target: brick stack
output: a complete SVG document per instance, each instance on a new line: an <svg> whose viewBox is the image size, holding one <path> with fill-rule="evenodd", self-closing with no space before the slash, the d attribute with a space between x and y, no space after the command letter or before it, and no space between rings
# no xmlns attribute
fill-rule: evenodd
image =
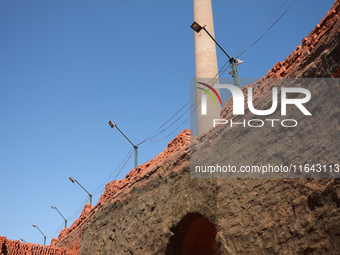
<svg viewBox="0 0 340 255"><path fill-rule="evenodd" d="M317 52L320 47L324 47L324 42L321 42L322 39L327 37L328 33L339 20L340 12L340 0L336 0L330 10L321 21L311 32L308 36L302 39L302 44L297 47L285 60L275 64L272 69L267 72L267 74L254 84L245 86L242 89L244 96L245 109L247 109L247 91L248 87L253 87L253 101L254 103L274 86L276 85L275 81L271 81L268 79L287 78L299 78L299 69L301 69L301 63L307 59L311 58L313 54L317 55ZM232 118L233 100L231 99L224 104L221 114L221 118L229 119ZM338 74L333 75L333 77L340 77L340 69L338 69Z"/></svg>
<svg viewBox="0 0 340 255"><path fill-rule="evenodd" d="M8 255L6 254L15 255L19 255L23 254L30 255L65 255L66 253L66 248L54 247L29 243L20 242L16 240L8 240L6 237L0 236L0 255Z"/></svg>
<svg viewBox="0 0 340 255"><path fill-rule="evenodd" d="M267 72L266 78L280 78L284 77L292 71L296 65L298 65L302 60L304 58L311 54L313 49L316 48L321 38L329 31L330 31L335 24L338 20L340 15L340 1L336 0L331 10L327 12L326 16L321 20L320 24L316 25L316 26L308 36L302 39L302 44L297 47L284 61L279 62L274 65L272 69Z"/></svg>
<svg viewBox="0 0 340 255"><path fill-rule="evenodd" d="M106 184L104 193L101 196L96 206L91 206L90 204L86 204L83 211L78 219L74 221L70 228L64 228L59 234L58 239L53 239L50 245L55 245L66 236L80 225L86 218L92 209L100 207L104 204L119 191L123 189L129 185L135 182L139 177L158 164L178 151L182 148L190 143L190 139L191 131L186 129L180 133L170 142L168 144L164 151L160 153L154 158L147 162L130 171L130 173L126 175L124 179L120 180L115 180L107 184Z"/></svg>
<svg viewBox="0 0 340 255"><path fill-rule="evenodd" d="M5 254L5 247L6 237L0 236L0 255Z"/></svg>
<svg viewBox="0 0 340 255"><path fill-rule="evenodd" d="M321 40L323 40L339 19L340 13L340 0L336 0L332 8L310 34L302 40L302 44L297 47L285 60L274 65L272 69L267 72L267 75L254 84L243 87L242 90L246 96L247 87L253 87L253 102L259 99L270 90L276 83L270 83L263 78L281 78L285 77L293 78L302 62L313 55L322 44ZM66 239L70 236L73 236L68 239L76 239L78 234L80 236L82 235L75 232L81 232L83 228L76 228L83 223L89 215L93 214L113 197L121 191L127 188L132 184L138 181L141 176L147 176L153 168L158 172L158 166L172 156L182 148L189 144L190 138L190 130L184 130L168 144L167 148L153 159L141 165L134 169L121 180L116 180L105 185L105 190L96 206L90 208L85 206L84 210L80 217L72 225L72 226L61 231L58 238L53 240L52 244L69 246L72 240L65 242L61 239ZM225 103L221 116L228 119L232 113L232 99ZM340 68L335 76L340 78ZM245 95L245 105L247 102L247 98ZM1 236L0 238L0 250L1 248ZM72 233L68 235L71 231Z"/></svg>
<svg viewBox="0 0 340 255"><path fill-rule="evenodd" d="M92 207L90 203L86 203L84 208L81 214L78 219L77 218L69 228L65 228L62 230L61 231L58 236L58 239L56 239L54 238L51 242L51 246L54 245L60 240L64 237L69 233L75 229L86 217L91 211L94 207L93 205Z"/></svg>
<svg viewBox="0 0 340 255"><path fill-rule="evenodd" d="M101 196L98 204L104 203L117 192L122 189L129 184L134 182L137 179L144 173L158 164L170 156L174 153L190 143L190 139L191 131L186 129L180 133L170 142L168 144L164 151L160 153L154 158L147 162L130 171L130 173L126 175L124 179L117 181L113 181L107 184L106 184L104 193Z"/></svg>

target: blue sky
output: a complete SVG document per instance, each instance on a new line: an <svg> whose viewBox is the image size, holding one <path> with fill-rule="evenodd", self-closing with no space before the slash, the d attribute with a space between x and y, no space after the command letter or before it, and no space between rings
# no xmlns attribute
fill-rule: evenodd
<svg viewBox="0 0 340 255"><path fill-rule="evenodd" d="M0 171L1 175L0 194L0 235L15 240L22 238L29 242L38 243L42 241L42 234L31 225L36 224L48 236L47 243L58 234L64 219L49 206L56 206L66 218L70 219L68 227L79 215L87 195L79 186L68 181L70 176L76 179L92 194L115 170L132 147L117 130L109 128L108 121L112 120L137 145L155 131L190 100L190 78L194 78L194 33L189 26L193 23L192 1L106 1L35 1L1 0L0 5ZM254 46L240 58L245 62L239 66L240 78L262 77L277 61L283 61L321 20L333 4L334 0L298 0L282 19ZM235 54L267 21L285 1L260 0L256 1L242 0L238 1L213 1L213 7L216 39L230 55ZM139 163L145 163L162 151L175 135L185 128L189 128L189 121L182 125L182 119L155 139L162 138L173 132L169 137L156 142L146 142L139 146ZM123 178L133 167L133 156L118 177ZM217 48L219 67L223 66L227 60L221 51ZM269 24L273 23L295 0L288 0L282 10ZM101 193L93 195L93 204L98 201ZM230 78L227 72L221 77Z"/></svg>

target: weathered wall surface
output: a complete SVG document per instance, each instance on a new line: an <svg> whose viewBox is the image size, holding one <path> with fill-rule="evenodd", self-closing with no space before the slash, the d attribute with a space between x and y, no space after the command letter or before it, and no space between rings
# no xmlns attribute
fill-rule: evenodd
<svg viewBox="0 0 340 255"><path fill-rule="evenodd" d="M66 251L66 248L56 247L52 247L50 246L27 243L20 242L16 240L8 240L6 237L0 236L0 254L3 255L18 255L22 254L49 255L65 255Z"/></svg>
<svg viewBox="0 0 340 255"><path fill-rule="evenodd" d="M302 40L302 44L300 45L283 61L276 63L272 69L267 72L267 75L254 84L245 86L242 89L245 95L245 106L247 109L247 96L246 91L249 87L253 87L253 97L254 105L260 108L262 104L261 100L265 94L270 93L272 86L264 81L264 79L273 78L318 78L325 77L329 78L334 77L340 77L340 51L339 44L340 36L339 32L340 26L340 1L336 0L331 9L322 20L309 35ZM233 100L231 99L226 102L221 113L221 118L229 119L232 118L232 110Z"/></svg>
<svg viewBox="0 0 340 255"><path fill-rule="evenodd" d="M204 249L209 247L190 240L186 233L196 233L190 226L203 217L211 223L216 231L215 238L218 249L212 243L207 254L339 254L340 246L340 181L336 179L190 179L189 167L184 167L180 172L167 169L168 175L163 175L131 190L129 196L122 196L107 204L102 210L98 211L91 222L85 227L81 240L79 254L200 254L187 252L185 248L193 244ZM339 40L340 36L339 1L337 0L331 10L321 22L293 53L285 61L278 64L267 74L267 78L290 77L335 77L339 74L340 52ZM340 106L337 98L339 87L333 86L321 91L316 87L319 102L324 107ZM218 126L195 142L199 145L208 148L215 142L228 136L228 129ZM254 133L243 132L241 144L237 142L237 138L229 140L229 148L224 148L227 154L238 143L237 150L253 150L253 140L249 139ZM256 87L257 109L267 106L268 100L262 100L271 87L263 87L261 81L251 86ZM282 144L278 143L273 135L271 150L263 154L257 153L256 160L266 162L271 156L280 154ZM326 127L329 123L334 128L335 135L339 135L337 111L330 122L322 124L318 128ZM333 161L338 159L338 145L327 150ZM228 118L231 112L230 101L224 105L223 118ZM316 150L302 151L306 157L317 156ZM318 113L317 106L313 105L314 115ZM282 142L289 146L289 137ZM335 98L327 100L331 92ZM320 155L324 155L320 146L319 151ZM312 130L312 126L306 128ZM307 136L309 132L303 132ZM286 132L284 136L290 135Z"/></svg>
<svg viewBox="0 0 340 255"><path fill-rule="evenodd" d="M181 171L181 172L171 174L165 177L159 177L146 185L133 190L130 197L118 203L116 202L105 207L104 209L97 213L92 222L86 227L81 241L80 254L165 254L169 240L173 234L170 227L174 227L188 212L199 212L211 216L216 209L216 190L214 190L215 181L197 180L192 181L188 176L188 172Z"/></svg>
<svg viewBox="0 0 340 255"><path fill-rule="evenodd" d="M323 70L313 68L318 64L312 62L315 62L315 58L321 54L321 52L332 48L337 43L336 37L338 32L336 28L334 28L339 19L340 11L340 4L338 0L336 0L330 10L321 21L311 32L308 36L302 39L302 44L297 47L285 60L275 64L272 69L267 72L266 78L274 78L291 77L298 78L302 75L301 70L308 66L309 71L303 75L305 77L332 77L328 74L322 73ZM338 61L340 56L334 56L334 60L323 62L323 69L330 69L331 65L334 72L334 63Z"/></svg>
<svg viewBox="0 0 340 255"><path fill-rule="evenodd" d="M116 180L105 185L105 190L96 206L92 207L85 207L80 217L74 222L70 228L65 229L60 232L58 239L54 239L51 244L61 247L67 247L67 251L66 255L76 255L79 251L80 240L85 227L91 222L97 213L109 203L115 202L119 203L129 197L132 190L142 186L147 186L149 182L155 179L168 174L168 169L172 169L174 171L178 171L189 162L189 154L190 130L186 129L177 135L168 145L164 151L157 155L157 157L141 165L134 169L121 180Z"/></svg>
<svg viewBox="0 0 340 255"><path fill-rule="evenodd" d="M164 178L160 177L152 181L148 185L133 190L130 197L119 203L110 204L96 214L93 220L85 229L81 242L80 254L183 254L170 252L172 243L178 230L178 223L189 214L200 213L212 223L217 230L216 241L222 254L337 254L340 246L340 184L339 180L320 179L312 180L300 179L296 180L288 179L273 180L267 179L191 179L188 166L178 172L174 172Z"/></svg>
<svg viewBox="0 0 340 255"><path fill-rule="evenodd" d="M53 241L58 246L68 247L68 254L84 254L186 254L182 247L189 247L195 243L185 233L192 231L191 223L201 221L203 216L212 223L215 230L217 249L213 243L209 254L338 254L339 247L339 214L340 200L339 181L331 179L320 180L292 179L248 179L204 180L190 179L188 169L182 167L189 164L190 153L188 143L188 131L184 131L173 142L169 143L168 148L156 158L132 171L124 179L107 184L105 191L97 205L82 215L71 228L61 232L58 240ZM284 61L278 63L268 72L265 78L300 77L340 77L340 19L340 1L336 0L332 8L320 23ZM267 106L271 86L259 80L253 87L256 110ZM214 140L219 140L225 129L218 127L200 138L198 142L209 149ZM221 118L231 119L232 99L224 105ZM251 142L243 137L245 142L241 147L248 148ZM335 147L332 155L338 154L338 148ZM340 116L334 115L334 122Z"/></svg>
<svg viewBox="0 0 340 255"><path fill-rule="evenodd" d="M218 229L217 240L220 246L222 254L338 254L340 243L338 237L340 233L339 213L340 184L339 180L330 180L282 179L276 180L246 179L228 180L220 181L220 190L218 198L219 209L216 216L218 220L217 231Z"/></svg>
<svg viewBox="0 0 340 255"><path fill-rule="evenodd" d="M107 184L104 192L96 206L86 205L80 217L70 227L61 231L57 240L53 239L50 246L39 245L8 240L4 237L0 237L0 254L84 255L95 254L184 254L196 254L339 254L340 246L340 181L333 179L191 179L189 173L190 150L189 143L190 130L184 130L154 159L132 170L123 180L118 180ZM266 78L281 78L340 77L340 1L336 0L333 6L320 23L285 60L274 65L267 75L254 84L243 87L243 92L252 85L255 109L268 109L268 100L272 86L262 80ZM222 127L217 127L195 141L198 147L207 147L201 157L206 157L211 151L212 146L232 132ZM267 153L260 153L252 147L254 134L245 132L233 140L228 140L229 144L239 144L237 150L241 151L248 150L256 151L258 156L251 159L266 161L272 157ZM318 99L323 108L339 107L340 101L337 97L340 86L313 91ZM334 164L339 157L339 146L334 144L317 150L302 150L296 154L302 159L311 155L329 155ZM340 112L335 112L320 129L329 130L337 138L340 128ZM227 119L232 118L232 99L224 105L221 117ZM278 159L282 158L282 146L273 140L270 149ZM322 117L317 105L313 105L313 116ZM226 152L232 151L231 147L225 147ZM197 235L197 239L192 238Z"/></svg>

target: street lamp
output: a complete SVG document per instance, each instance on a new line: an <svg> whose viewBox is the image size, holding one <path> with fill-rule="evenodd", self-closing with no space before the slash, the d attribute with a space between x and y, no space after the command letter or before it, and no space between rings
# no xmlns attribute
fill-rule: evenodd
<svg viewBox="0 0 340 255"><path fill-rule="evenodd" d="M25 242L26 242L24 239L20 238L20 241Z"/></svg>
<svg viewBox="0 0 340 255"><path fill-rule="evenodd" d="M92 195L80 184L77 180L72 178L73 177L69 177L69 178L72 183L77 182L79 186L80 186L89 194L90 198L90 203L92 207Z"/></svg>
<svg viewBox="0 0 340 255"><path fill-rule="evenodd" d="M235 59L228 54L221 46L206 29L205 26L201 26L196 22L194 22L191 26L192 29L197 33L198 33L203 29L210 37L222 51L226 54L229 59L230 66L231 68L231 72L234 82L234 84L235 86L240 88L240 82L237 67L237 65L241 64L243 61L236 59Z"/></svg>
<svg viewBox="0 0 340 255"><path fill-rule="evenodd" d="M46 237L42 232L37 225L32 225L33 227L38 229L44 237L44 246L46 243Z"/></svg>
<svg viewBox="0 0 340 255"><path fill-rule="evenodd" d="M61 215L65 222L65 228L67 228L67 221L64 217L56 207L51 206L52 209L56 209L60 215Z"/></svg>
<svg viewBox="0 0 340 255"><path fill-rule="evenodd" d="M108 123L111 127L112 128L116 127L125 138L133 145L134 149L134 168L136 169L138 165L138 146L134 145L128 137L120 130L116 124L112 123L111 119Z"/></svg>

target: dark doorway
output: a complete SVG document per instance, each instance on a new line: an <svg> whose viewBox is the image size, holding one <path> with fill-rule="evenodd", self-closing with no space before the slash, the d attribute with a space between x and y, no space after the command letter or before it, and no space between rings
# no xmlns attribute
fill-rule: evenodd
<svg viewBox="0 0 340 255"><path fill-rule="evenodd" d="M190 213L183 218L175 227L171 228L171 230L174 234L171 239L166 252L166 255L221 255L219 248L215 240L216 235L217 231L210 221L199 213Z"/></svg>

